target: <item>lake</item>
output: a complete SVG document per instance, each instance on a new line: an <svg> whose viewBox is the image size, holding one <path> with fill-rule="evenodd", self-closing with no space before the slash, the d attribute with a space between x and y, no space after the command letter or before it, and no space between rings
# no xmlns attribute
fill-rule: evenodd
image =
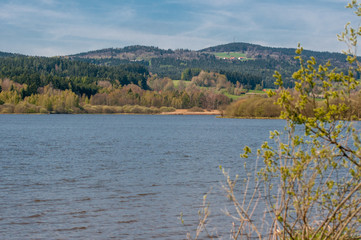
<svg viewBox="0 0 361 240"><path fill-rule="evenodd" d="M218 165L230 170L231 175L247 173L242 172L244 160L239 157L245 145L255 148L268 138L270 130L281 129L286 123L281 120L220 119L212 116L114 115L0 115L0 239L185 239L187 231L193 235L197 226L198 211L203 199L203 195L210 191L209 198L212 208L211 216L219 226L218 235L227 234L231 228L228 219L221 210L228 202L220 183L224 178ZM180 212L183 212L184 226L180 219ZM252 165L254 160L250 159L248 164Z"/></svg>

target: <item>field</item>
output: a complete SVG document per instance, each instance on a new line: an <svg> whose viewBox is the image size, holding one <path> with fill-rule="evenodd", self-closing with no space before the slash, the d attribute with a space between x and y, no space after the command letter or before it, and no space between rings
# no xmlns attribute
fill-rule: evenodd
<svg viewBox="0 0 361 240"><path fill-rule="evenodd" d="M262 90L249 90L249 93L258 94L266 94L268 93ZM265 89L268 90L270 89Z"/></svg>
<svg viewBox="0 0 361 240"><path fill-rule="evenodd" d="M245 96L243 95L239 96L231 94L227 92L223 92L224 95L230 98L234 101L235 101Z"/></svg>
<svg viewBox="0 0 361 240"><path fill-rule="evenodd" d="M183 80L172 80L174 85L174 87L178 87L180 81L181 81ZM184 82L186 86L190 84L192 82L190 81L183 81Z"/></svg>
<svg viewBox="0 0 361 240"><path fill-rule="evenodd" d="M245 53L237 52L214 52L216 53L212 53L218 58L224 58L229 59L233 57L236 58L241 58L245 60L250 60L250 58L247 58Z"/></svg>
<svg viewBox="0 0 361 240"><path fill-rule="evenodd" d="M217 93L223 94L228 97L234 100L237 100L243 97L245 97L245 95L243 94L239 96L238 95L234 95L229 93L224 89L220 90L221 91L216 91L215 88L205 87L200 87L198 88L210 90L213 89L214 92ZM265 95L268 93L262 90L249 90L248 93L249 94ZM172 80L174 85L174 87L178 87L181 80ZM190 82L192 81L183 81L185 85L186 86L187 86L192 83ZM267 88L266 90L268 90Z"/></svg>

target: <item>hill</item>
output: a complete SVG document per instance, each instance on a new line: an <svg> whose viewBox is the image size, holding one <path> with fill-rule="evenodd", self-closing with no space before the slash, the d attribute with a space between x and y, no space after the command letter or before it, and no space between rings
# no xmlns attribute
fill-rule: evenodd
<svg viewBox="0 0 361 240"><path fill-rule="evenodd" d="M147 78L149 74L147 69L143 66L138 64L125 64L112 67L106 66L101 66L79 61L74 61L57 57L48 58L46 57L37 57L19 56L13 57L11 54L11 57L4 57L0 58L0 80L10 79L17 84L27 84L26 92L23 92L23 97L29 95L37 93L39 88L51 84L55 89L64 90L71 90L75 93L81 95L85 94L89 97L95 94L99 89L99 82L106 80L113 85L123 85L134 84L144 89L147 89Z"/></svg>
<svg viewBox="0 0 361 240"><path fill-rule="evenodd" d="M296 49L290 48L281 48L267 47L259 45L246 43L230 43L202 49L197 51L182 49L172 50L170 49L166 50L155 47L139 46L139 45L120 48L111 48L87 52L68 56L72 60L84 61L99 65L104 65L115 66L126 63L136 62L148 68L151 73L156 74L160 77L169 77L173 79L191 80L182 78L186 72L196 68L225 74L229 80L235 83L245 78L260 79L262 80L257 82L252 81L250 87L254 87L257 84L262 83L263 87L272 88L274 80L273 75L275 70L279 71L284 77L285 85L289 87L293 86L291 75L297 68L297 63L294 59ZM329 60L332 62L333 66L343 69L346 63L344 55L339 53L321 52L304 50L303 55L307 58L314 56L320 63L324 63ZM229 58L223 57L229 54Z"/></svg>
<svg viewBox="0 0 361 240"><path fill-rule="evenodd" d="M23 56L25 55L11 53L5 52L1 52L0 50L0 57L12 57L19 56Z"/></svg>
<svg viewBox="0 0 361 240"><path fill-rule="evenodd" d="M68 57L71 59L111 59L116 60L114 59L133 61L147 61L153 58L168 58L193 59L197 59L201 54L195 51L180 49L174 50L168 49L168 50L157 48L159 47L134 45L135 46L129 46L122 48L110 48L92 51L71 55Z"/></svg>
<svg viewBox="0 0 361 240"><path fill-rule="evenodd" d="M220 45L199 50L199 52L207 53L226 52L237 52L246 54L247 57L257 59L263 59L272 58L278 60L292 60L295 55L295 48L282 48L268 47L254 44L244 43L230 43L228 44ZM322 61L329 60L336 61L340 63L344 63L345 59L344 55L340 53L322 52L317 51L303 50L303 56L308 57L314 56L317 59Z"/></svg>
<svg viewBox="0 0 361 240"><path fill-rule="evenodd" d="M226 81L225 75L202 72L212 82L200 81L198 85L194 84L188 88L180 86L176 88L169 78L158 78L154 75L150 75L148 69L142 65L133 62L114 66L97 65L82 61L76 61L64 58L54 57L39 57L19 56L0 57L0 113L151 113L149 114L171 111L181 108L188 109L216 109L229 104L232 100L224 93L230 89L233 93L234 86Z"/></svg>
<svg viewBox="0 0 361 240"><path fill-rule="evenodd" d="M204 58L212 58L217 53L231 53L229 52L244 54L247 58L254 59L263 59L286 60L292 61L295 54L295 48L284 48L268 47L254 44L238 42L240 43L230 43L211 47L195 51L186 49L166 50L151 46L143 46L139 45L129 46L122 48L110 48L92 51L71 55L67 56L71 59L104 59L136 61L148 61L154 58L171 58L181 60L200 60ZM344 63L345 59L344 55L340 53L324 52L305 50L304 49L303 54L305 57L309 57L313 56L317 59L322 61L331 60L340 63Z"/></svg>
<svg viewBox="0 0 361 240"><path fill-rule="evenodd" d="M64 60L79 61L106 67L114 67L131 64L135 64L140 65L147 69L151 74L155 74L162 78L168 77L174 80L191 80L194 72L199 72L199 69L209 71L225 74L228 80L235 84L238 82L249 89L253 89L258 84L266 88L275 88L273 75L275 70L279 71L283 76L286 87L293 87L292 73L297 70L298 63L294 59L295 53L295 49L291 48L276 48L247 43L230 43L202 49L197 51L185 49L168 50L150 46L142 46L138 45L121 48L110 48L80 53L63 57ZM342 70L346 63L344 55L339 53L321 52L304 50L303 55L306 59L313 55L320 64L330 60L334 66ZM0 57L9 57L22 56L24 55L0 52Z"/></svg>
<svg viewBox="0 0 361 240"><path fill-rule="evenodd" d="M221 108L250 90L261 90L265 88L273 88L273 75L275 70L282 73L285 87L293 87L292 73L298 69L298 62L293 58L295 49L265 47L258 45L243 43L231 43L195 51L184 49L166 50L155 47L139 46L131 46L123 48L110 48L61 57L34 57L16 54L0 52L0 112L34 112L77 113L144 112L153 113L155 106L157 112L181 108L188 109L194 108L213 109ZM322 62L329 60L342 71L345 63L344 56L340 54L304 51L305 58L312 55ZM133 109L125 109L128 104ZM132 107L137 105L142 107Z"/></svg>

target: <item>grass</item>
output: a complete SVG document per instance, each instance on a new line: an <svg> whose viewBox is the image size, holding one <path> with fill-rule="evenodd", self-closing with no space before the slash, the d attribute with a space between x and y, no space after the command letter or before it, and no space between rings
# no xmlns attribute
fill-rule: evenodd
<svg viewBox="0 0 361 240"><path fill-rule="evenodd" d="M240 95L241 96L231 94L226 91L225 89L221 89L220 91L216 91L214 87L198 87L201 89L212 90L216 93L222 94L230 98L234 101L239 99L243 97L244 99L245 95L244 94ZM249 90L248 93L259 94L266 94L268 93L262 90ZM181 80L172 80L174 85L174 87L178 87ZM192 83L190 82L192 81L183 81L186 86L187 86ZM267 88L266 90L268 90Z"/></svg>
<svg viewBox="0 0 361 240"><path fill-rule="evenodd" d="M174 85L174 87L178 87L180 82L181 81L183 81L186 86L192 83L191 82L191 81L178 80L172 80Z"/></svg>
<svg viewBox="0 0 361 240"><path fill-rule="evenodd" d="M240 57L244 59L245 60L251 60L251 58L247 58L245 53L237 52L216 52L214 53L213 53L216 57L221 58L232 58L230 57L238 58Z"/></svg>
<svg viewBox="0 0 361 240"><path fill-rule="evenodd" d="M238 58L239 57L244 57L245 59L246 55L246 54L238 52L217 52L213 54L216 56L222 58L227 58L234 57Z"/></svg>
<svg viewBox="0 0 361 240"><path fill-rule="evenodd" d="M266 94L268 93L262 90L250 90L247 92L251 93L262 94Z"/></svg>
<svg viewBox="0 0 361 240"><path fill-rule="evenodd" d="M221 93L235 101L236 100L240 99L241 98L245 96L243 95L239 95L241 96L234 95L227 92L225 92Z"/></svg>
<svg viewBox="0 0 361 240"><path fill-rule="evenodd" d="M167 68L167 69L176 68L172 65L160 65L160 68L164 69Z"/></svg>

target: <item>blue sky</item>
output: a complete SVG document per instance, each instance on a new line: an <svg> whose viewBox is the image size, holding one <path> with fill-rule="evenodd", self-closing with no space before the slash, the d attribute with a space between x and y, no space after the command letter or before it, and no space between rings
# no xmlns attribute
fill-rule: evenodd
<svg viewBox="0 0 361 240"><path fill-rule="evenodd" d="M211 46L233 42L245 42L277 47L296 47L299 41L306 49L337 52L345 49L345 45L337 41L336 35L342 31L348 20L357 25L360 21L352 15L352 10L344 8L348 1L344 0L96 0L0 0L0 51L19 53L31 55L51 56L71 54L110 47L116 48L132 45L145 45L168 49L184 48L197 50Z"/></svg>

